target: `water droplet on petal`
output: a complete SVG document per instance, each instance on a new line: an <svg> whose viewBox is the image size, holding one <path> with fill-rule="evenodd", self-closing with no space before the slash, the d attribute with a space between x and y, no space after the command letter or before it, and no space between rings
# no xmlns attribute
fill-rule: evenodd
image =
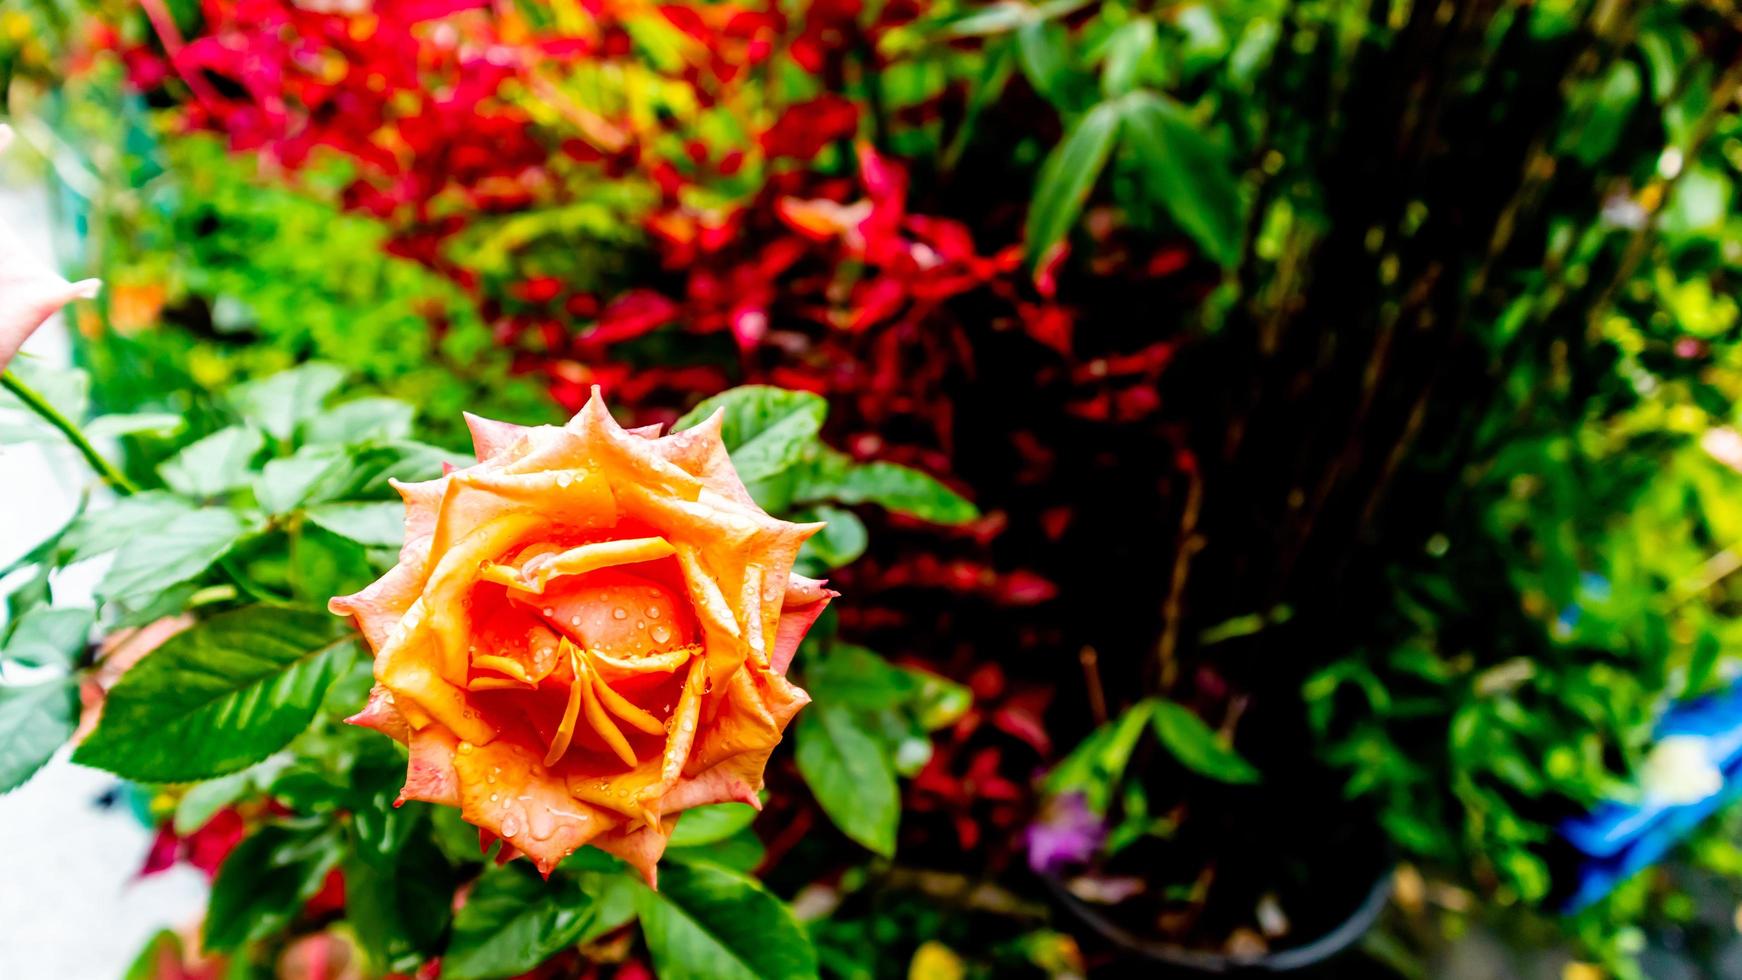
<svg viewBox="0 0 1742 980"><path fill-rule="evenodd" d="M578 627L581 625L581 618L578 614L571 617L571 626Z"/></svg>
<svg viewBox="0 0 1742 980"><path fill-rule="evenodd" d="M613 609L612 614L613 618L617 620L622 620L627 618L627 613L625 609L619 607Z"/></svg>
<svg viewBox="0 0 1742 980"><path fill-rule="evenodd" d="M645 610L646 614L649 619L657 619L660 617L661 613L657 606L650 606Z"/></svg>
<svg viewBox="0 0 1742 980"><path fill-rule="evenodd" d="M670 639L671 631L666 627L662 625L655 625L650 632L651 637L655 643L665 643Z"/></svg>
<svg viewBox="0 0 1742 980"><path fill-rule="evenodd" d="M511 816L504 819L501 825L502 835L506 838L513 838L518 834L519 830L518 822Z"/></svg>
<svg viewBox="0 0 1742 980"><path fill-rule="evenodd" d="M528 819L528 831L534 839L542 841L547 840L552 836L555 828L554 819L548 809L541 807L529 808Z"/></svg>
<svg viewBox="0 0 1742 980"><path fill-rule="evenodd" d="M565 472L559 474L556 481L559 487L569 487L573 481L573 476L569 473Z"/></svg>
<svg viewBox="0 0 1742 980"><path fill-rule="evenodd" d="M554 610L549 607L545 607L542 611L543 615L547 617L554 615Z"/></svg>
<svg viewBox="0 0 1742 980"><path fill-rule="evenodd" d="M473 750L474 746L468 741L461 741L458 746L458 752L461 754L470 754Z"/></svg>
<svg viewBox="0 0 1742 980"><path fill-rule="evenodd" d="M499 802L500 798L500 794L496 793L492 793L489 798L491 802Z"/></svg>

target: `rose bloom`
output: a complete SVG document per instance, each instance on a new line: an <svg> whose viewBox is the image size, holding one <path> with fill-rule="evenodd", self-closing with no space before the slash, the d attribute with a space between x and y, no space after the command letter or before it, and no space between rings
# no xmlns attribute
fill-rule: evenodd
<svg viewBox="0 0 1742 980"><path fill-rule="evenodd" d="M790 571L801 543L822 526L772 519L750 499L721 442L721 414L691 429L660 437L656 427L625 430L612 419L596 389L583 410L563 427L526 428L468 416L480 463L427 482L395 485L407 503L406 540L398 565L364 591L329 603L335 613L353 615L374 653L375 690L354 722L384 732L410 747L409 771L401 797L459 807L487 845L500 835L507 853L524 852L544 874L579 846L590 844L623 858L649 879L682 810L723 801L757 804L767 758L807 695L783 676L802 636L836 593Z"/></svg>

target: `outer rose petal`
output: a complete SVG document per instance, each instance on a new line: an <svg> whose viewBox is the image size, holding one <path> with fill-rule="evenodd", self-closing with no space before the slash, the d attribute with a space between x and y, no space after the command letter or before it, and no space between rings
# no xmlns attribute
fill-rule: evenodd
<svg viewBox="0 0 1742 980"><path fill-rule="evenodd" d="M401 798L425 801L442 805L461 806L459 779L455 765L458 743L452 734L439 726L428 726L409 735L410 758L406 782L401 791Z"/></svg>
<svg viewBox="0 0 1742 980"><path fill-rule="evenodd" d="M71 284L43 264L37 253L20 240L10 227L0 224L0 371L4 370L27 338L60 308L75 299L89 299L95 296L100 285L99 280L89 279ZM0 125L0 153L10 144L14 134L9 126Z"/></svg>
<svg viewBox="0 0 1742 980"><path fill-rule="evenodd" d="M733 676L713 722L701 726L686 777L660 800L661 812L672 812L718 802L752 802L763 785L763 774L769 757L790 720L810 700L807 694L780 676L754 671L741 671Z"/></svg>
<svg viewBox="0 0 1742 980"><path fill-rule="evenodd" d="M410 744L411 730L408 722L396 706L391 691L377 683L371 690L367 704L362 711L346 719L347 723L376 730L403 744Z"/></svg>
<svg viewBox="0 0 1742 980"><path fill-rule="evenodd" d="M472 437L477 458L481 462L491 458L509 449L529 431L528 427L489 419L464 412L463 417Z"/></svg>
<svg viewBox="0 0 1742 980"><path fill-rule="evenodd" d="M804 636L833 598L838 597L839 593L823 588L821 583L798 576L793 576L783 604L770 658L770 669L777 674L784 675Z"/></svg>
<svg viewBox="0 0 1742 980"><path fill-rule="evenodd" d="M669 822L657 830L642 826L631 829L620 829L601 835L592 841L595 846L622 859L639 872L650 887L657 887L657 860L662 856L675 826L675 822Z"/></svg>
<svg viewBox="0 0 1742 980"><path fill-rule="evenodd" d="M400 562L379 579L354 595L333 598L328 605L330 612L354 617L372 651L379 651L386 646L395 626L399 624L417 598L424 580L428 542L426 538L414 544L409 543L402 551Z"/></svg>
<svg viewBox="0 0 1742 980"><path fill-rule="evenodd" d="M496 834L532 859L542 874L547 874L572 851L622 823L618 816L573 799L562 780L548 772L533 752L505 738L486 745L459 744L454 760L461 809L466 821Z"/></svg>

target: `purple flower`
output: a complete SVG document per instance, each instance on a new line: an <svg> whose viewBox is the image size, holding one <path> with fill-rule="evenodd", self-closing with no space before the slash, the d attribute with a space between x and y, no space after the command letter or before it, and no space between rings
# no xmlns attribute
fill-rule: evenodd
<svg viewBox="0 0 1742 980"><path fill-rule="evenodd" d="M1071 866L1086 864L1095 854L1105 840L1106 828L1097 815L1089 808L1083 795L1079 793L1068 793L1048 799L1038 820L1027 828L1025 835L1030 867L1039 874L1056 874Z"/></svg>

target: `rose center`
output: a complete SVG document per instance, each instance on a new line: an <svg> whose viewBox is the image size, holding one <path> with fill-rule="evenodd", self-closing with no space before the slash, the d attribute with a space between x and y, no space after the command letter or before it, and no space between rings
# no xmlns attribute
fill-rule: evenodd
<svg viewBox="0 0 1742 980"><path fill-rule="evenodd" d="M539 605L542 618L579 647L617 659L639 659L696 642L696 628L686 602L665 585L652 579L613 569L591 572L529 601Z"/></svg>

